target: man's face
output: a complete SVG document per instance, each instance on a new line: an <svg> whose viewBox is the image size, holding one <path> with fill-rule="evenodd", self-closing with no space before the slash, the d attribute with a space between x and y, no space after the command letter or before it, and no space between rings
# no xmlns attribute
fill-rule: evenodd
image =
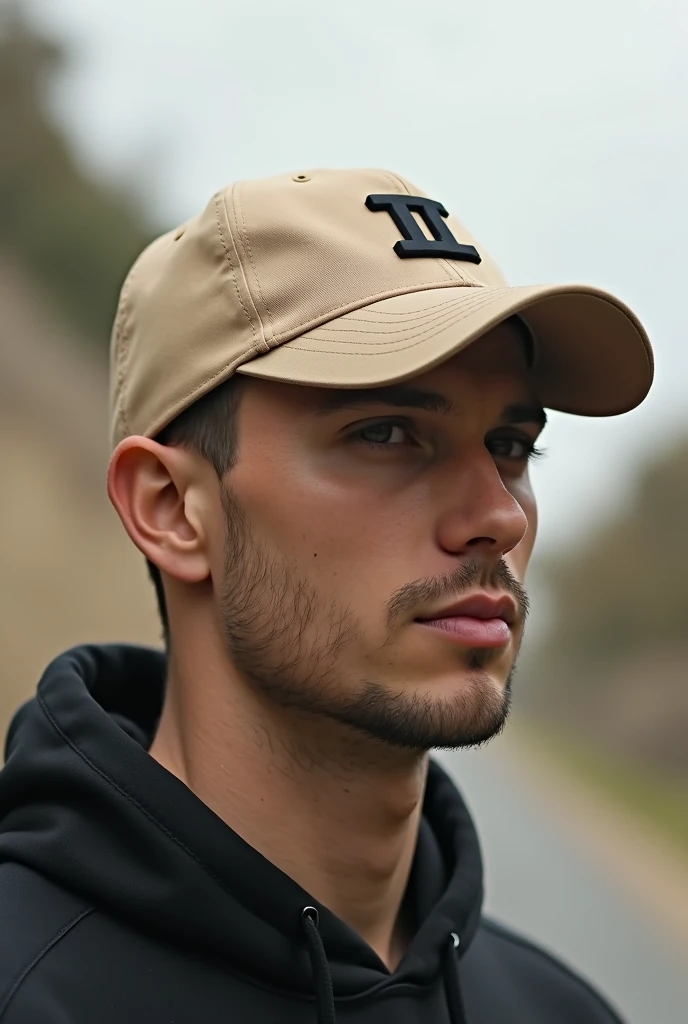
<svg viewBox="0 0 688 1024"><path fill-rule="evenodd" d="M276 703L337 722L395 746L422 750L480 743L501 730L508 712L511 674L523 633L527 599L521 586L535 539L536 511L527 465L543 422L543 413L532 390L521 340L512 327L504 323L447 363L387 391L389 396L250 380L239 411L239 455L222 486L223 543L212 578L222 580L219 611L229 658L247 681ZM458 618L441 612L478 594L489 599Z"/></svg>

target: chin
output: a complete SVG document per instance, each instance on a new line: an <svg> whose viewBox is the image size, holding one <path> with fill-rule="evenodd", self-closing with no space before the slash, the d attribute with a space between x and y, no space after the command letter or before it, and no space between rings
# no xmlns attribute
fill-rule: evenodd
<svg viewBox="0 0 688 1024"><path fill-rule="evenodd" d="M508 719L512 701L512 676L510 672L497 670L479 663L482 659L475 659L478 663L474 663L458 674L453 683L440 691L430 690L427 708L427 725L434 734L432 746L436 748L456 748L481 745L502 732Z"/></svg>
<svg viewBox="0 0 688 1024"><path fill-rule="evenodd" d="M330 714L341 721L393 747L425 752L435 748L453 749L483 744L501 732L507 720L511 703L511 676L487 667L465 665L434 681L427 677L422 683L391 686L368 679L362 692L344 705L330 706Z"/></svg>
<svg viewBox="0 0 688 1024"><path fill-rule="evenodd" d="M466 689L478 691L487 689L502 695L510 683L515 663L515 653L511 645L507 648L474 648L461 650L459 658L455 649L450 664L445 660L437 672L433 672L432 662L427 658L421 672L413 671L413 679L418 692L423 691L430 695L440 696L447 698ZM406 680L407 686L411 681L407 673Z"/></svg>

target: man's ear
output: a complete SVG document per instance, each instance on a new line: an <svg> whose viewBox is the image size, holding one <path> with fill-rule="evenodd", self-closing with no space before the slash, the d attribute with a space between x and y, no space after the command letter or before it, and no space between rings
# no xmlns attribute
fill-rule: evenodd
<svg viewBox="0 0 688 1024"><path fill-rule="evenodd" d="M202 512L204 504L202 482L199 473L199 459L184 449L166 446L143 436L130 436L121 441L111 456L107 477L108 494L129 536L138 549L163 572L183 582L192 583L203 581L211 574Z"/></svg>

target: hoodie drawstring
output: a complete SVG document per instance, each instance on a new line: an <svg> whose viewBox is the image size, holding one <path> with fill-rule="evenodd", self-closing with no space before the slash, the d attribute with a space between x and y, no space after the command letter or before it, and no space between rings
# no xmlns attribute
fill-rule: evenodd
<svg viewBox="0 0 688 1024"><path fill-rule="evenodd" d="M452 931L444 960L444 983L451 1024L467 1024L467 1020L460 986L458 970L458 950L460 943L459 936Z"/></svg>
<svg viewBox="0 0 688 1024"><path fill-rule="evenodd" d="M315 986L317 1020L318 1024L336 1024L333 990L330 970L321 936L318 927L319 915L317 909L313 907L306 907L302 910L301 917L307 940L308 949Z"/></svg>
<svg viewBox="0 0 688 1024"><path fill-rule="evenodd" d="M319 916L317 909L313 907L305 907L301 914L302 921L307 941L308 949L315 986L317 1024L336 1024L333 990L330 970L321 936L318 928ZM460 942L457 933L451 933L444 960L444 983L451 1024L467 1024L467 1020L458 975L458 949Z"/></svg>

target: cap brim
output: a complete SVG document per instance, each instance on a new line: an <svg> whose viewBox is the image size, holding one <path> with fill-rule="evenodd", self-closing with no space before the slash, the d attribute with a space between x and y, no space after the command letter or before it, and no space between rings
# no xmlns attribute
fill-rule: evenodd
<svg viewBox="0 0 688 1024"><path fill-rule="evenodd" d="M534 381L540 401L548 408L588 416L607 416L626 412L640 404L648 393L653 377L652 351L647 334L633 312L611 294L587 287L554 285L494 288L458 286L411 292L376 301L323 324L238 367L236 371L250 376L314 386L343 388L372 386L403 381L437 366L514 313L523 313L535 337Z"/></svg>

